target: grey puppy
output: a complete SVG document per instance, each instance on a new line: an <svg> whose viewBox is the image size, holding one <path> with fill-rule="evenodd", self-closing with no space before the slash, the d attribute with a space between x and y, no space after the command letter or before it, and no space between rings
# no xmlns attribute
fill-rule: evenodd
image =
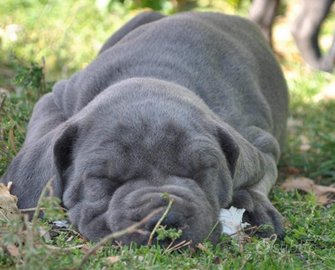
<svg viewBox="0 0 335 270"><path fill-rule="evenodd" d="M272 223L277 234L283 234L283 225L281 216L266 197L277 178L277 163L284 143L288 110L288 92L282 72L261 32L255 24L242 18L215 13L182 13L167 18L156 12L147 12L138 15L108 40L95 60L85 69L76 73L68 80L57 82L52 92L42 97L34 109L23 148L10 165L1 182L14 181L12 192L19 198L19 208L27 208L36 206L41 191L51 177L57 175L53 186L55 195L61 198L64 206L69 210L71 222L88 238L95 241L108 234L125 228L140 220L159 206L167 207L167 199L160 196L166 191L175 201L163 224L171 228L180 228L184 231L180 241L192 239L194 244L203 241L215 227L209 239L215 244L219 239L221 224L217 225L220 208L232 206L247 209L243 219L253 225ZM139 244L146 244L148 235L132 234L119 239L126 245L133 241ZM161 215L157 215L142 228L150 231L159 219ZM266 236L273 232L260 234Z"/></svg>

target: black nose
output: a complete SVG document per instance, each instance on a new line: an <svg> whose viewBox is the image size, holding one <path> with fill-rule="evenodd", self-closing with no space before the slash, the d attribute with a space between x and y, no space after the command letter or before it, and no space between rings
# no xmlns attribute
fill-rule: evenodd
<svg viewBox="0 0 335 270"><path fill-rule="evenodd" d="M179 212L169 212L162 222L161 225L166 226L166 230L167 229L175 228L176 229L184 227L185 223L185 219L183 215ZM148 231L152 231L156 225L158 221L159 221L163 214L161 213L152 218L151 220L146 223L146 226L145 226Z"/></svg>

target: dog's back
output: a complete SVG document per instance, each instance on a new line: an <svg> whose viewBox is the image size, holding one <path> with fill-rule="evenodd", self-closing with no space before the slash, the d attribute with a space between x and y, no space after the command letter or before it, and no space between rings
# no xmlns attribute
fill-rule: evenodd
<svg viewBox="0 0 335 270"><path fill-rule="evenodd" d="M109 86L119 81L133 77L150 77L172 82L185 87L193 91L205 101L210 108L243 135L243 129L248 126L256 126L273 134L282 146L283 145L287 112L288 97L286 84L279 66L264 38L256 25L248 20L237 17L215 13L194 13L183 13L161 19L141 26L133 30L111 47L106 49L84 70L78 73L67 82L61 82L54 88L54 94L57 104L62 107L69 117L78 112L99 93Z"/></svg>

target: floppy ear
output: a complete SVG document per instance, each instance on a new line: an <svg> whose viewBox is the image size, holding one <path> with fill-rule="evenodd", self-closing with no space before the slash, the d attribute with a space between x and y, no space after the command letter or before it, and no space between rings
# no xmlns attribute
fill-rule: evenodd
<svg viewBox="0 0 335 270"><path fill-rule="evenodd" d="M221 148L226 158L231 175L232 179L234 178L236 168L238 159L240 154L240 150L238 145L236 141L232 135L228 130L223 127L219 127L218 130L218 136Z"/></svg>
<svg viewBox="0 0 335 270"><path fill-rule="evenodd" d="M264 177L267 167L267 163L262 152L253 145L234 129L228 125L219 124L218 131L218 135L220 142L221 148L224 153L226 157L229 169L231 173L232 178L234 181L234 187L249 186L254 184L260 181Z"/></svg>
<svg viewBox="0 0 335 270"><path fill-rule="evenodd" d="M72 162L72 156L74 145L77 139L78 133L78 126L75 124L69 124L57 139L54 145L54 161L58 175L59 179L62 180L66 171L70 166Z"/></svg>

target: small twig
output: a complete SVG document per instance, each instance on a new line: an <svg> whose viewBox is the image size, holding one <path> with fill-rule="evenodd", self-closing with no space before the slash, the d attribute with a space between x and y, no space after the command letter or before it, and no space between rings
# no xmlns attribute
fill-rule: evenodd
<svg viewBox="0 0 335 270"><path fill-rule="evenodd" d="M308 268L313 266L322 265L324 268L329 269L333 269L324 264L320 262L320 263L307 264L307 265L301 267L304 268Z"/></svg>
<svg viewBox="0 0 335 270"><path fill-rule="evenodd" d="M147 235L148 233L149 232L139 229L138 229L133 232L135 232L142 235Z"/></svg>
<svg viewBox="0 0 335 270"><path fill-rule="evenodd" d="M0 113L3 108L5 101L7 97L6 95L3 95L3 98L0 105Z"/></svg>
<svg viewBox="0 0 335 270"><path fill-rule="evenodd" d="M140 227L146 224L151 218L155 216L162 211L163 211L163 207L160 207L145 217L145 218L129 227L124 230L110 234L105 237L96 245L88 252L82 260L78 268L76 269L81 270L83 266L93 253L97 251L100 247L104 245L108 242L114 239L118 238L127 234L130 234L134 232Z"/></svg>
<svg viewBox="0 0 335 270"><path fill-rule="evenodd" d="M168 246L163 253L163 256L166 252L170 251L171 246L173 245L176 239L175 239L172 241L171 242Z"/></svg>
<svg viewBox="0 0 335 270"><path fill-rule="evenodd" d="M31 228L33 234L35 231L35 229L36 221L39 215L41 208L42 201L46 194L47 190L50 190L52 182L55 180L55 176L52 176L51 178L43 189L40 196L36 207L36 211L35 212L31 224L32 222Z"/></svg>
<svg viewBox="0 0 335 270"><path fill-rule="evenodd" d="M74 236L72 235L65 241L68 242L69 242L73 240L74 238Z"/></svg>
<svg viewBox="0 0 335 270"><path fill-rule="evenodd" d="M57 247L50 245L45 244L42 246L52 250L57 250L66 251L74 249L82 248L84 245L84 244L73 246L65 248Z"/></svg>
<svg viewBox="0 0 335 270"><path fill-rule="evenodd" d="M20 209L18 209L22 212L32 212L37 210L37 207L32 208ZM40 207L41 208L38 210L42 211L46 209L41 207Z"/></svg>
<svg viewBox="0 0 335 270"><path fill-rule="evenodd" d="M186 242L186 240L184 240L172 247L172 249L178 248L180 246L184 245ZM190 239L190 241L191 241L191 240Z"/></svg>
<svg viewBox="0 0 335 270"><path fill-rule="evenodd" d="M11 220L8 219L3 211L0 211L0 216L1 214L0 219L1 220L5 220L7 223Z"/></svg>
<svg viewBox="0 0 335 270"><path fill-rule="evenodd" d="M305 204L308 202L300 201L291 201L291 203L298 204ZM281 202L272 202L271 201L272 205L277 205Z"/></svg>
<svg viewBox="0 0 335 270"><path fill-rule="evenodd" d="M28 245L30 249L33 249L34 243L34 232L32 226L34 225L29 226L29 217L26 213L24 216L23 214L23 219L24 225L27 231L26 238L26 239L25 243L27 243L27 247Z"/></svg>
<svg viewBox="0 0 335 270"><path fill-rule="evenodd" d="M171 248L175 251L191 244L192 244L192 240L189 240L189 241L183 244L184 245L180 245L181 243L178 244L175 246ZM184 240L183 242L185 242Z"/></svg>
<svg viewBox="0 0 335 270"><path fill-rule="evenodd" d="M42 62L43 66L42 71L43 75L42 80L42 88L43 94L46 93L46 68L45 59L43 55L42 57Z"/></svg>
<svg viewBox="0 0 335 270"><path fill-rule="evenodd" d="M16 121L8 114L4 108L2 108L2 112L4 113L6 117L10 119L13 123L15 123L16 126L18 130L21 134L24 134L25 133L23 129L20 129L22 128L18 125L17 121ZM1 114L1 110L0 112Z"/></svg>
<svg viewBox="0 0 335 270"><path fill-rule="evenodd" d="M122 250L123 246L122 248L122 243L118 241L114 241L116 245L115 248L119 248L117 249Z"/></svg>
<svg viewBox="0 0 335 270"><path fill-rule="evenodd" d="M171 247L171 245L172 245L174 241L172 241L170 245L167 247L163 253L163 255L168 252L172 250L173 251L175 251L186 246L190 245L192 242L192 240L189 240L187 243L186 240L185 240L179 243L174 246Z"/></svg>
<svg viewBox="0 0 335 270"><path fill-rule="evenodd" d="M32 212L37 210L37 207L32 207L34 208L28 208L18 209L22 212ZM59 205L59 209L63 210L63 211L67 212L67 209L60 206ZM41 208L38 210L43 211L47 208L41 207L39 207Z"/></svg>
<svg viewBox="0 0 335 270"><path fill-rule="evenodd" d="M254 234L256 231L257 233L257 230L261 227L259 226L255 225L257 226L250 227L239 231L232 234L226 235L229 237L233 236L234 235L239 234L241 232L245 232L255 230ZM231 241L231 240L227 241L220 242L220 245L224 244Z"/></svg>
<svg viewBox="0 0 335 270"><path fill-rule="evenodd" d="M82 237L82 235L76 231L72 229L65 228L61 228L57 230L60 231L66 231L71 232L76 235Z"/></svg>
<svg viewBox="0 0 335 270"><path fill-rule="evenodd" d="M252 234L253 232L252 236L253 235L263 226L259 226L255 225L255 226L247 228L237 232L227 236L231 236L237 234L241 232L244 232L253 231Z"/></svg>
<svg viewBox="0 0 335 270"><path fill-rule="evenodd" d="M169 203L167 208L163 215L162 216L157 223L150 235L147 246L149 247L151 246L153 237L156 232L157 229L160 225L168 213L171 208L172 205L174 201L173 199L169 199Z"/></svg>

